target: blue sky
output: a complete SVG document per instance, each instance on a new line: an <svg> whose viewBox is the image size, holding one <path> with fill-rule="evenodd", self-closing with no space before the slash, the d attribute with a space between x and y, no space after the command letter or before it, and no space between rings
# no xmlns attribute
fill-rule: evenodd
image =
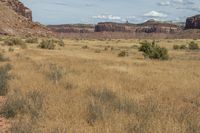
<svg viewBox="0 0 200 133"><path fill-rule="evenodd" d="M124 22L128 21L134 23L138 23L143 22L149 19L153 19L165 21L167 20L178 21L184 21L186 17L195 15L200 13L200 0L20 0L33 11L33 17L34 21L37 21L43 24L62 24L71 23L69 24L76 23L95 23L105 21Z"/></svg>

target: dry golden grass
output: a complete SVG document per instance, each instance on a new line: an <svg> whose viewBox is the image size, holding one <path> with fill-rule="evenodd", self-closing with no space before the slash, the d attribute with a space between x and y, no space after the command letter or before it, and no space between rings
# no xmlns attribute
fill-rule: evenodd
<svg viewBox="0 0 200 133"><path fill-rule="evenodd" d="M0 46L4 49L6 57L9 57L12 68L11 73L13 77L9 81L9 90L8 97L15 89L20 90L21 95L26 95L33 90L44 95L44 99L43 108L40 112L39 118L33 120L31 117L32 113L20 113L9 120L14 121L12 132L24 131L48 133L132 133L141 133L145 132L152 133L198 133L200 129L200 51L173 50L173 44L183 45L192 40L158 40L158 44L165 47L169 50L170 60L163 61L144 59L143 55L136 50L141 40L69 40L65 39L65 47L58 47L54 50L44 50L37 48L37 44L29 44L27 49L15 48L13 52L8 52L8 46ZM124 50L128 51L128 56L124 57L118 57L118 54ZM87 49L82 47L87 45Z"/></svg>

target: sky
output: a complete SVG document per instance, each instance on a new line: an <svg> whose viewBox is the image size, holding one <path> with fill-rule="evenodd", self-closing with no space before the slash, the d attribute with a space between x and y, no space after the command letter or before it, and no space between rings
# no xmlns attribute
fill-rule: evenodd
<svg viewBox="0 0 200 133"><path fill-rule="evenodd" d="M69 24L82 23L89 24L87 23L94 24L100 22L125 22L127 21L133 23L140 23L148 20L153 19L161 21L177 21L184 22L187 17L195 15L200 14L200 0L19 0L22 2L33 11L33 20L39 22L43 24Z"/></svg>

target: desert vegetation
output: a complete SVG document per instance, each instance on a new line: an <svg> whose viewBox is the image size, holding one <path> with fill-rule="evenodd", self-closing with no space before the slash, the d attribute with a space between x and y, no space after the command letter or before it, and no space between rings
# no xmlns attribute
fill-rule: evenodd
<svg viewBox="0 0 200 133"><path fill-rule="evenodd" d="M93 133L132 133L155 132L186 133L198 133L200 129L200 113L199 109L200 101L200 92L199 88L200 84L200 61L200 54L199 50L190 50L189 43L193 41L198 45L200 40L161 40L157 41L136 39L132 40L89 40L65 39L61 41L63 45L59 45L59 39L52 39L48 40L38 38L38 43L27 43L27 49L18 48L11 52L8 48L15 48L16 45L4 45L4 40L0 41L2 53L0 63L0 93L5 99L0 106L0 112L2 117L9 121L10 125L9 131L13 133L63 133L70 132ZM184 44L188 48L184 50L174 50L174 44L180 46Z"/></svg>
<svg viewBox="0 0 200 133"><path fill-rule="evenodd" d="M147 57L151 59L155 59L166 60L169 58L168 51L166 48L162 47L159 46L155 44L155 41L152 42L152 43L145 41L143 42L141 42L141 48L140 46L139 51L143 52L145 57Z"/></svg>

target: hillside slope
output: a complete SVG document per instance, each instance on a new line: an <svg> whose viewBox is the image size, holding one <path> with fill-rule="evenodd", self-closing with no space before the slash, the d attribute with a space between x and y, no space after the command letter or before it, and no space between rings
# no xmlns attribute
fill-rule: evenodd
<svg viewBox="0 0 200 133"><path fill-rule="evenodd" d="M4 3L0 1L0 34L11 35L23 35L29 36L33 35L44 36L50 35L51 33L47 28L37 23L32 22L31 20L23 16L16 12L11 8Z"/></svg>

